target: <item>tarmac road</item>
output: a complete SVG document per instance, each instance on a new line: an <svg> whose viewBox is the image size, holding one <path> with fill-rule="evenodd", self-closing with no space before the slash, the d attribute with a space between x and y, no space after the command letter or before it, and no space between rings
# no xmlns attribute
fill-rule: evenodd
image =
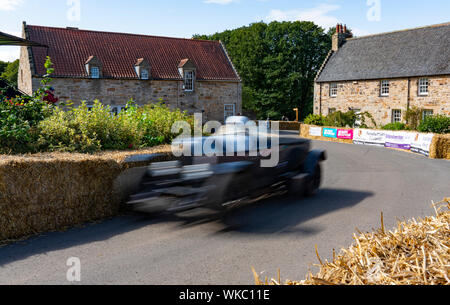
<svg viewBox="0 0 450 305"><path fill-rule="evenodd" d="M69 284L66 278L68 257L78 257L81 262L81 284L253 284L252 267L270 277L276 277L277 269L281 269L283 279L303 280L310 267L313 272L318 270L311 265L317 263L315 248L316 244L323 259L331 259L333 249L339 250L350 245L355 228L365 232L380 227L380 212L384 213L385 225L389 228L394 227L397 219L407 219L433 215L432 202L450 196L450 161L432 160L417 155L383 148L323 142L314 142L314 147L327 149L329 159L324 165L324 180L322 188L316 197L305 199L296 199L285 197L275 197L250 206L240 208L223 219L216 219L197 212L179 217L171 216L157 218L144 215L126 215L101 223L67 231L47 234L0 248L0 284Z"/></svg>

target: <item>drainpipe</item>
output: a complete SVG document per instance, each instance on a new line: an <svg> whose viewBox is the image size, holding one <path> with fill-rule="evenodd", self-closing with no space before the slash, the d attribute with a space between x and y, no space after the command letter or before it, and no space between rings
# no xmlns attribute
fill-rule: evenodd
<svg viewBox="0 0 450 305"><path fill-rule="evenodd" d="M320 83L320 87L319 100L319 115L322 115L322 83Z"/></svg>
<svg viewBox="0 0 450 305"><path fill-rule="evenodd" d="M412 79L408 78L408 86L407 101L407 110L411 109L410 108L410 94L411 84L411 80Z"/></svg>

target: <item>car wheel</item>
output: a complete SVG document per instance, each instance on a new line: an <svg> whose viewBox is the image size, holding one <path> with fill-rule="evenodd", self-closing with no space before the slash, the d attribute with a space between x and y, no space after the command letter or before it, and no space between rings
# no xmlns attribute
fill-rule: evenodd
<svg viewBox="0 0 450 305"><path fill-rule="evenodd" d="M305 188L305 196L314 196L318 191L320 187L322 179L322 172L320 164L317 164L314 171L314 174L309 178Z"/></svg>

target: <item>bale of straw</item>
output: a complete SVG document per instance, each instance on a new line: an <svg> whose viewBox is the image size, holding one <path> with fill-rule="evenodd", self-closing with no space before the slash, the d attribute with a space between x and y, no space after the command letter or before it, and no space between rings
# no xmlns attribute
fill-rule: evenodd
<svg viewBox="0 0 450 305"><path fill-rule="evenodd" d="M293 122L279 121L279 128L280 130L295 131L299 131L301 123L297 122Z"/></svg>
<svg viewBox="0 0 450 305"><path fill-rule="evenodd" d="M432 142L430 150L430 158L437 159L446 159L450 160L450 134L446 134L448 135L435 135Z"/></svg>
<svg viewBox="0 0 450 305"><path fill-rule="evenodd" d="M397 228L391 231L385 229L382 216L382 226L377 232L354 235L355 242L349 249L344 249L337 257L333 250L333 262L322 261L316 247L316 252L320 265L320 270L318 274L314 275L310 273L304 281L286 281L285 285L450 285L450 197L435 206L436 216L417 220L413 219L407 223L399 222ZM278 285L282 283L280 277L271 281L261 281L255 271L254 274L256 284L267 284Z"/></svg>
<svg viewBox="0 0 450 305"><path fill-rule="evenodd" d="M315 140L326 141L338 143L342 143L353 144L353 140L347 139L330 138L321 136L311 136L309 132L310 128L312 127L320 127L318 126L315 126L303 124L301 124L300 129L300 135L301 137L310 139ZM347 128L327 127L321 127L320 125L321 128L332 128L346 130L350 130L353 128Z"/></svg>
<svg viewBox="0 0 450 305"><path fill-rule="evenodd" d="M160 157L151 161L168 160L172 158L170 147L164 146L159 148L130 152L108 152L92 155L61 153L41 154L22 156L0 156L0 240L8 240L55 230L60 230L92 221L96 221L114 216L118 214L122 200L124 200L123 189L116 187L116 180L124 172L134 167L147 165L146 162L140 162L130 163L125 161L128 156L146 153L161 153Z"/></svg>

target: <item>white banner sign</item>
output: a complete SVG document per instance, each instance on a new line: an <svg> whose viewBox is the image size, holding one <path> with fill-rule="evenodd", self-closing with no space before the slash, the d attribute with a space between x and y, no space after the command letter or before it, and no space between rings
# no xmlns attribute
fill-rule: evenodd
<svg viewBox="0 0 450 305"><path fill-rule="evenodd" d="M413 134L413 138L411 144L411 151L417 153L424 155L428 157L430 156L430 150L434 134L428 134L416 133L418 134Z"/></svg>
<svg viewBox="0 0 450 305"><path fill-rule="evenodd" d="M384 131L377 130L359 129L355 129L354 132L354 136L353 140L354 144L369 145L381 146L385 147L386 137L386 132Z"/></svg>
<svg viewBox="0 0 450 305"><path fill-rule="evenodd" d="M409 132L395 131L389 131L387 132L386 133L386 142L385 146L388 148L395 148L399 149L410 150L414 134Z"/></svg>
<svg viewBox="0 0 450 305"><path fill-rule="evenodd" d="M322 128L320 127L310 127L309 130L309 135L312 136L318 136L318 137L322 136Z"/></svg>

